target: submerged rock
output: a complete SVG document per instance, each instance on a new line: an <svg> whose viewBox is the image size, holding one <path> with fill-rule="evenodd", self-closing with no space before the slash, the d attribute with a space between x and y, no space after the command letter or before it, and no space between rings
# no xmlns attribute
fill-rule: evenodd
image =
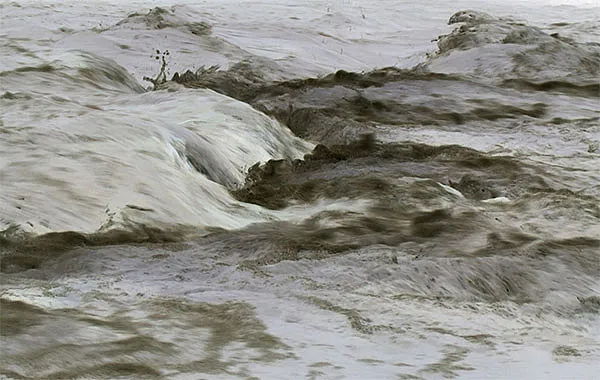
<svg viewBox="0 0 600 380"><path fill-rule="evenodd" d="M486 185L484 180L470 175L464 175L458 183L454 182L450 180L449 185L453 188L459 191L467 198L479 200L483 200L498 197L497 192L493 190Z"/></svg>

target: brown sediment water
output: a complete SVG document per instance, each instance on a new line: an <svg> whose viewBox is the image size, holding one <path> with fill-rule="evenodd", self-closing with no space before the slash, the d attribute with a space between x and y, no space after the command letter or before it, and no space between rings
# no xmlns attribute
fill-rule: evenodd
<svg viewBox="0 0 600 380"><path fill-rule="evenodd" d="M279 4L249 4L242 18L239 3L226 1L199 8L193 4L145 7L98 4L87 10L84 5L14 3L2 5L7 44L1 48L7 64L0 73L0 155L0 377L9 379L386 378L586 378L594 375L600 356L599 320L600 264L600 139L598 89L600 54L592 8L570 7L568 13L541 3L534 7L510 2L513 16L496 6L459 2L465 10L477 4L489 12L442 10L430 0L411 7L385 0L385 5Z"/></svg>

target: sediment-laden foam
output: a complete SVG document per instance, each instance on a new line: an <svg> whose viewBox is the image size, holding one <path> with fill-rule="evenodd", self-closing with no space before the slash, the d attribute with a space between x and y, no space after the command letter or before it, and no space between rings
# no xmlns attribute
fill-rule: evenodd
<svg viewBox="0 0 600 380"><path fill-rule="evenodd" d="M210 34L211 30L211 26L205 22L192 22L179 17L171 10L159 7L154 7L147 14L133 13L127 16L127 18L116 23L115 27L135 27L141 24L140 29L184 28L192 34L201 36Z"/></svg>
<svg viewBox="0 0 600 380"><path fill-rule="evenodd" d="M107 316L94 315L68 308L53 310L46 310L17 301L2 298L0 306L3 324L2 334L4 338L18 337L31 329L42 329L46 331L45 338L37 341L34 352L30 352L23 346L3 350L4 359L14 364L0 369L0 375L20 378L24 376L39 378L125 378L142 377L146 379L164 379L163 366L170 367L169 373L196 374L200 372L230 374L232 364L227 356L233 345L244 346L248 359L267 362L293 358L288 346L275 336L267 332L267 326L255 315L253 306L245 302L195 303L175 298L157 299L131 309L132 315L118 314ZM70 363L57 363L56 358L66 354L73 359ZM206 332L204 340L189 340L190 333L198 339L197 333ZM206 355L200 357L190 352L202 347ZM67 326L71 327L68 334L58 326ZM90 336L89 330L95 330L100 333ZM153 320L154 328L147 324L147 320ZM244 349L233 349L242 355ZM176 309L177 318L170 317ZM144 313L140 314L140 306ZM240 374L248 371L240 370Z"/></svg>
<svg viewBox="0 0 600 380"><path fill-rule="evenodd" d="M361 165L375 167L390 176L413 176L450 185L468 197L479 200L504 195L512 197L531 186L547 186L547 182L530 169L524 174L520 172L527 164L501 157L474 154L468 158L455 147L440 147L440 155L417 157L404 156L403 149L421 152L438 149L414 144L407 148L377 148L361 157L358 148L350 160L335 152L337 148L316 150L307 160L283 164L292 179L310 162L323 162L320 154L326 151L350 165L340 177L328 172L320 176L334 175L332 184L304 173L306 182L296 178L294 184L279 183L275 191L261 182L261 189L272 195L267 196L249 185L239 190L247 171L253 164L275 158L300 158L311 145L292 137L286 128L243 105L203 90L185 90L170 82L162 90L115 102L96 103L94 96L81 100L44 96L47 108L59 110L65 104L78 104L68 113L91 125L100 123L101 134L108 134L113 125L124 124L105 143L114 144L117 140L134 138L135 128L146 130L143 146L134 153L154 160L160 156L160 165L171 159L174 166L163 173L165 179L175 172L183 178L203 178L231 190L242 200L279 209L291 201L313 201L320 198L336 198L345 192L355 198L369 198L390 190L387 178L360 178L365 172ZM429 71L427 65L408 70L389 68L360 73L341 71L319 78L278 81L261 70L266 61L255 57L244 60L227 70L213 68L173 75L173 80L189 88L209 88L248 103L285 124L298 136L330 146L354 148L352 141L365 132L373 132L384 126L400 128L426 126L472 130L485 127L504 133L512 128L514 120L539 121L555 116L554 104L541 102L535 95L525 96L457 75L440 74ZM126 87L129 92L141 92L141 88L121 67L112 62L87 53L79 53L45 65L21 68L1 74L10 79L3 101L12 106L14 121L19 114L14 93L27 94L30 88L9 88L25 75L43 75L67 85L97 92ZM440 56L458 50L497 44L524 45L549 43L557 39L533 27L466 10L453 16L450 23L463 23L462 29L440 39ZM102 212L93 223L88 222L82 232L93 232L92 226L118 226L121 220L138 220L142 225L159 214L160 223L225 227L244 224L228 224L219 219L208 222L195 218L171 218L182 213L171 206L154 206L150 198L164 200L147 184L137 184L140 199L116 205L95 203ZM186 27L186 22L171 10L156 8L145 14L134 14L115 26L160 29ZM193 198L208 199L219 193L212 204L218 209L220 204L234 205L225 190L208 182L202 186L178 183L177 189L205 188L208 193ZM59 117L55 125L64 131L66 139L104 145L103 136L71 134L69 120ZM194 112L204 115L213 112L226 114L227 121L220 124L211 119L193 117ZM50 220L42 220L39 227L30 223L33 232L57 231ZM505 79L503 87L518 87L531 82L524 74L522 79ZM197 214L196 202L187 194L182 204L187 205L183 214ZM570 110L574 116L590 117L589 107L585 103L580 109ZM571 89L592 93L593 85L571 84ZM79 158L87 156L85 152L63 153L63 157ZM122 167L139 168L134 161L126 162L120 157ZM6 227L14 225L16 219L6 216L3 221ZM577 43L558 39L560 43L578 49ZM27 204L27 197L15 193L10 195ZM51 186L67 185L70 180L60 179ZM486 173L510 162L513 167ZM114 146L132 154L121 141ZM251 220L258 221L255 211L248 211ZM464 94L489 92L476 98ZM542 88L562 88L559 82ZM22 214L25 206L19 204L14 207ZM253 166L248 180L258 173ZM248 131L247 123L259 128ZM144 170L153 170L149 160ZM268 165L260 176L264 180ZM360 157L358 166L351 161ZM361 176L351 177L352 170ZM138 120L133 114L145 115Z"/></svg>
<svg viewBox="0 0 600 380"><path fill-rule="evenodd" d="M496 18L484 13L473 11L460 11L450 18L449 24L461 24L449 34L438 37L438 54L423 65L433 72L469 74L484 80L512 82L522 80L538 86L523 86L520 88L548 91L573 92L579 88L578 94L586 96L598 96L597 79L600 72L600 47L595 43L577 42L569 38L563 38L558 33L548 34L537 28L509 18ZM544 85L544 83L555 83L555 85Z"/></svg>
<svg viewBox="0 0 600 380"><path fill-rule="evenodd" d="M570 106L567 110L561 97L551 98L536 94L528 94L505 88L525 83L521 80L515 82L505 81L501 88L460 76L430 73L420 68L405 71L394 68L380 69L365 73L353 73L342 71L323 77L280 82L274 82L260 75L258 68L252 61L244 61L227 70L207 70L175 75L173 79L189 87L206 87L249 103L286 124L297 135L306 139L330 145L352 141L363 133L379 131L383 128L396 129L429 126L436 129L471 130L475 133L485 128L503 134L514 129L514 124L533 121L540 124L569 113L571 118L588 118L597 116L593 110L594 98L581 100L580 106ZM586 94L594 88L583 86L570 87L576 95Z"/></svg>
<svg viewBox="0 0 600 380"><path fill-rule="evenodd" d="M10 53L1 83L0 163L0 256L3 361L0 376L51 378L78 377L116 378L259 377L453 377L471 370L474 377L501 375L515 368L539 365L560 378L588 372L598 360L599 221L598 128L596 45L519 22L469 11L457 13L450 21L461 26L439 40L439 53L413 59L425 63L409 70L392 67L355 72L366 67L337 48L364 47L363 56L373 48L373 34L351 40L349 27L365 32L383 20L360 8L355 14L324 10L283 21L269 15L256 34L239 33L232 23L248 26L248 13L226 25L211 9L175 6L114 15L106 24L55 26L47 40L32 43L12 37L3 48ZM285 25L317 25L303 36L315 43L288 52L274 44L297 31L273 36L272 21ZM167 48L171 52L160 73L179 71L170 81L154 80L155 91L145 91L136 80L156 73ZM394 63L404 52L392 51L361 60ZM287 8L284 19L301 6ZM317 62L327 49L328 62ZM69 52L76 45L87 52ZM315 50L316 58L301 55Z"/></svg>

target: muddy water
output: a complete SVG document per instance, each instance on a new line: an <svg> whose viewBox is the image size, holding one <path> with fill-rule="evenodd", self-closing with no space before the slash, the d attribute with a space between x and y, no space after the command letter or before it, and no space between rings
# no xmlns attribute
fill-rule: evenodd
<svg viewBox="0 0 600 380"><path fill-rule="evenodd" d="M414 40L417 47L394 41L404 64L391 68L388 42L404 34L395 20L403 13L409 26L410 6L395 4L390 13L354 4L287 6L257 5L235 26L237 7L226 2L208 10L194 5L132 10L121 5L86 8L9 4L2 9L16 19L53 15L66 29L35 37L7 19L7 68L0 74L3 95L0 235L2 379L134 379L263 378L267 379L594 378L600 358L600 133L598 20L586 8L513 5L533 20L511 18L498 10L436 13L431 6ZM158 37L171 39L169 72L156 76L164 51L138 48ZM259 31L242 20L259 19L267 11L278 17ZM151 73L140 64L142 52L156 62ZM573 19L558 18L559 9L568 9ZM341 46L347 55L329 56ZM103 17L85 12L103 9ZM336 46L323 48L323 37ZM285 43L288 32L299 39Z"/></svg>

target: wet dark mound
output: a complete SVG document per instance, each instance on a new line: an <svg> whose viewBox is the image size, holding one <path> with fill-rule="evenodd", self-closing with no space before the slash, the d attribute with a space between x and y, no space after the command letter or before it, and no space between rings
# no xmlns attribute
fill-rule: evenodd
<svg viewBox="0 0 600 380"><path fill-rule="evenodd" d="M128 26L143 25L149 29L153 29L176 28L181 27L186 29L193 34L198 36L209 35L211 32L212 26L205 22L187 22L179 18L172 9L170 10L159 7L151 8L147 14L136 13L130 14L127 18L120 21L115 25L120 26Z"/></svg>
<svg viewBox="0 0 600 380"><path fill-rule="evenodd" d="M572 95L591 97L599 96L597 79L600 72L600 51L597 43L579 42L555 33L549 34L538 28L510 18L496 18L481 12L471 11L461 11L451 17L448 24L459 24L452 32L438 37L438 52L423 66L440 68L442 72L455 71L447 63L436 67L436 60L447 58L456 53L450 64L460 66L460 60L464 60L467 67L473 63L471 74L484 80L499 79L498 84L516 88L520 90L562 92ZM463 52L473 49L478 49L469 53Z"/></svg>
<svg viewBox="0 0 600 380"><path fill-rule="evenodd" d="M302 160L272 160L262 165L258 163L250 168L245 185L232 193L239 200L260 205L272 209L280 209L293 205L314 203L322 199L335 200L355 199L368 201L365 211L323 211L300 223L275 222L256 225L239 232L224 232L205 238L227 246L229 252L243 248L252 262L263 264L306 257L317 258L375 244L394 246L407 242L424 242L442 239L448 247L451 240L462 239L472 233L481 234L491 222L478 213L468 210L458 211L443 201L453 199L456 203L461 198L439 185L448 178L456 178L456 182L449 180L450 184L460 190L470 200L475 202L500 195L498 189L535 183L541 187L544 181L529 173L528 168L512 158L489 156L478 151L456 145L436 146L413 143L384 144L376 141L374 135L368 134L351 143L331 146L319 145ZM521 239L511 246L519 246L530 241Z"/></svg>
<svg viewBox="0 0 600 380"><path fill-rule="evenodd" d="M455 13L449 20L448 25L460 24L449 35L443 35L438 38L438 53L444 54L454 50L464 50L483 45L495 43L499 43L532 44L545 41L550 38L547 34L537 28L530 26L508 19L501 19L495 18L488 14L471 10L466 10Z"/></svg>
<svg viewBox="0 0 600 380"><path fill-rule="evenodd" d="M449 185L454 188L458 190L467 197L479 200L482 200L496 197L496 194L494 190L489 188L482 179L474 177L470 175L464 175L458 183L451 180L449 180Z"/></svg>
<svg viewBox="0 0 600 380"><path fill-rule="evenodd" d="M267 64L258 59L248 59L239 62L227 70L220 70L216 67L202 68L193 72L189 70L182 74L176 73L172 76L172 81L194 88L209 88L242 101L250 101L259 97L284 95L293 91L320 88L331 88L337 86L349 86L359 88L380 87L389 82L414 79L415 80L445 80L457 79L447 75L432 73L418 69L404 70L392 67L378 69L365 73L358 73L341 70L318 78L295 79L287 81L269 81L261 71L259 65Z"/></svg>
<svg viewBox="0 0 600 380"><path fill-rule="evenodd" d="M490 156L474 150L456 145L433 146L408 142L404 143L384 144L376 142L373 135L364 135L361 139L344 145L333 145L329 148L318 144L310 154L305 155L304 160L272 160L262 165L257 164L250 168L245 185L232 193L237 199L273 209L283 208L293 203L311 203L318 199L362 198L380 201L402 193L402 187L408 179L433 180L442 183L446 182L460 191L468 198L481 200L503 195L503 189L519 187L524 188L533 186L546 187L543 179L528 173L529 169L514 159L506 157Z"/></svg>

